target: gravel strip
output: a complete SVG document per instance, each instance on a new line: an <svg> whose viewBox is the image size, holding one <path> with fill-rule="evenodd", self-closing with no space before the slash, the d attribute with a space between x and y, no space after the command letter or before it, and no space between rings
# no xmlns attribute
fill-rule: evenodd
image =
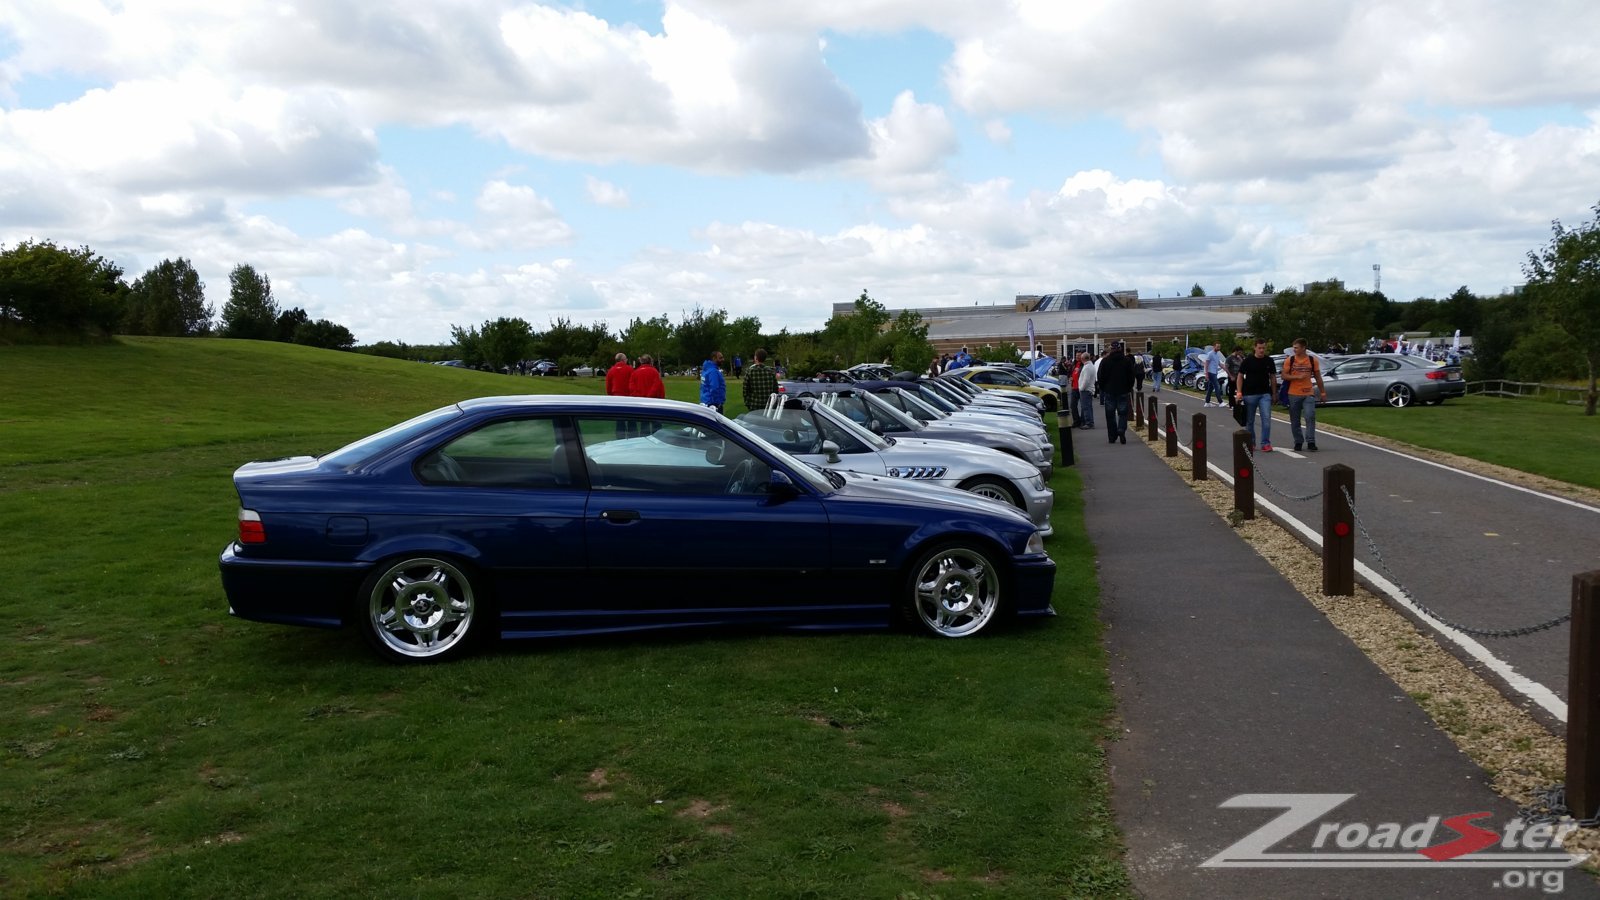
<svg viewBox="0 0 1600 900"><path fill-rule="evenodd" d="M1494 790L1522 807L1536 801L1534 792L1564 782L1565 740L1554 735L1382 599L1358 585L1354 597L1327 596L1321 592L1321 556L1265 515L1245 522L1233 509L1233 487L1216 478L1198 482L1191 480L1192 464L1189 456L1164 457L1164 438L1150 445L1245 540L1407 693L1460 748L1490 776ZM1575 832L1564 842L1568 850L1600 851L1600 830L1588 829Z"/></svg>

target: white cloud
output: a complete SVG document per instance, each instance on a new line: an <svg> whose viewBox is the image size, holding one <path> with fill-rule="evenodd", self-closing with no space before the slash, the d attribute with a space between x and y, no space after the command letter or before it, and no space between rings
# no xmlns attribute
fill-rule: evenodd
<svg viewBox="0 0 1600 900"><path fill-rule="evenodd" d="M596 205L613 208L626 208L631 204L627 191L610 182L591 176L585 176L585 185L588 197Z"/></svg>
<svg viewBox="0 0 1600 900"><path fill-rule="evenodd" d="M457 234L457 240L465 246L481 250L499 250L511 248L535 248L570 241L574 233L549 200L539 195L530 187L495 180L486 184L476 200L478 223L474 229Z"/></svg>

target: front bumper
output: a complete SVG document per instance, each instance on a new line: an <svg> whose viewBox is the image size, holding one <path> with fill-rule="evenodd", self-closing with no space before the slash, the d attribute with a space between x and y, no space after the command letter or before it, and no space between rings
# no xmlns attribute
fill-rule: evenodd
<svg viewBox="0 0 1600 900"><path fill-rule="evenodd" d="M1015 614L1019 616L1055 616L1051 602L1056 565L1047 555L1040 555L1014 558L1013 575L1014 579L1013 592Z"/></svg>

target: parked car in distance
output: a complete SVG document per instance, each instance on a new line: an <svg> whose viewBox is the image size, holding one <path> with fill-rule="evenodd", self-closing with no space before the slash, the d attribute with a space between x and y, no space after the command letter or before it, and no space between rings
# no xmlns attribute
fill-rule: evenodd
<svg viewBox="0 0 1600 900"><path fill-rule="evenodd" d="M999 390L1026 393L1039 398L1043 403L1044 411L1055 411L1059 405L1059 386L1051 388L1036 384L1029 378L1008 367L998 366L970 366L953 370L944 377L960 379L986 390Z"/></svg>
<svg viewBox="0 0 1600 900"><path fill-rule="evenodd" d="M589 365L582 365L572 369L570 374L579 377L588 377L597 376L603 374L603 370L597 367Z"/></svg>
<svg viewBox="0 0 1600 900"><path fill-rule="evenodd" d="M1418 403L1441 404L1448 398L1465 396L1466 390L1460 366L1434 363L1419 356L1382 353L1340 357L1322 358L1324 381L1328 396L1326 405L1376 403L1403 409Z"/></svg>
<svg viewBox="0 0 1600 900"><path fill-rule="evenodd" d="M950 392L959 398L964 398L964 405L971 406L976 405L1011 409L1024 408L1041 418L1045 408L1045 400L1035 392L1004 390L989 390L958 376L948 374L926 380L936 389Z"/></svg>
<svg viewBox="0 0 1600 900"><path fill-rule="evenodd" d="M1045 434L1029 435L1001 428L986 428L970 423L942 420L935 424L926 424L895 407L885 399L854 385L824 395L819 399L823 405L840 413L853 422L879 436L937 441L948 440L999 451L1034 465L1043 479L1048 480L1053 474L1054 445Z"/></svg>
<svg viewBox="0 0 1600 900"><path fill-rule="evenodd" d="M819 398L788 399L774 407L741 415L737 421L785 451L818 467L907 480L914 483L965 490L1024 511L1046 537L1052 533L1050 518L1054 495L1033 464L995 450L952 442L878 436L850 421L848 417L825 406Z"/></svg>
<svg viewBox="0 0 1600 900"><path fill-rule="evenodd" d="M740 424L694 404L641 398L543 395L473 399L429 412L327 454L247 463L233 474L239 502L238 532L218 560L231 615L257 621L324 627L355 626L380 656L399 663L453 659L488 637L529 638L732 625L801 629L883 628L900 619L939 637L966 637L985 631L1003 616L1049 616L1054 569L1035 524L1022 512L970 493L894 478L825 471L807 465Z"/></svg>

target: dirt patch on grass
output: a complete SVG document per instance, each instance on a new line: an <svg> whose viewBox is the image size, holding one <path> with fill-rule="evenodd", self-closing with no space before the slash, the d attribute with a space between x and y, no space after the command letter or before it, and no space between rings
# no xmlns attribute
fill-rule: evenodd
<svg viewBox="0 0 1600 900"><path fill-rule="evenodd" d="M884 812L888 814L891 819L903 819L912 815L911 810L904 806L893 801L887 801L880 805Z"/></svg>
<svg viewBox="0 0 1600 900"><path fill-rule="evenodd" d="M677 816L681 818L705 819L727 808L726 805L717 805L703 799L695 799L686 807L678 812Z"/></svg>
<svg viewBox="0 0 1600 900"><path fill-rule="evenodd" d="M94 722L107 722L112 721L119 717L120 713L116 710L108 706L102 705L97 705L90 708L86 716L89 721Z"/></svg>

